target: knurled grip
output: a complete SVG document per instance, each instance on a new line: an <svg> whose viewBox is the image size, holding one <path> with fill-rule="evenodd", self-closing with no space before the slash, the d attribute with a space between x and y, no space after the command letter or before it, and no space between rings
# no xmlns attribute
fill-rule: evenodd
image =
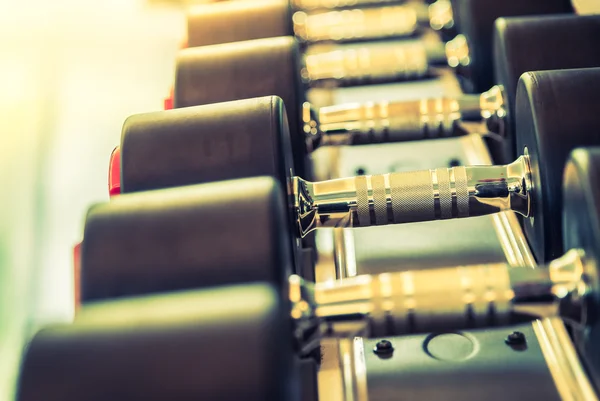
<svg viewBox="0 0 600 401"><path fill-rule="evenodd" d="M388 134L390 141L401 141L407 138L421 139L450 137L457 135L456 123L461 117L459 103L456 99L450 98L440 97L438 98L427 98L418 100L399 102L391 102L388 106L389 132Z"/></svg>
<svg viewBox="0 0 600 401"><path fill-rule="evenodd" d="M375 216L375 225L383 225L387 224L388 217L387 214L387 203L385 179L382 175L373 176L371 181L373 186L373 200L374 198L373 208Z"/></svg>
<svg viewBox="0 0 600 401"><path fill-rule="evenodd" d="M368 178L365 176L357 176L355 182L356 188L357 208L357 212L359 221L371 221L369 202L369 197Z"/></svg>
<svg viewBox="0 0 600 401"><path fill-rule="evenodd" d="M390 273L372 276L368 296L370 300L369 315L371 335L380 336L451 329L461 329L507 323L511 304L514 295L511 286L506 264L484 264L480 265Z"/></svg>
<svg viewBox="0 0 600 401"><path fill-rule="evenodd" d="M355 177L356 197L356 215L359 227L388 224L393 224L465 217L470 216L470 195L466 167L459 166L451 168L440 168L433 170L426 170L411 172L400 172L381 175Z"/></svg>
<svg viewBox="0 0 600 401"><path fill-rule="evenodd" d="M478 166L462 166L410 172L397 172L380 175L350 177L311 183L294 176L295 209L301 237L319 227L366 227L376 225L393 224L487 215L504 211L512 211L528 218L531 212L531 171L528 157L524 155L508 165Z"/></svg>
<svg viewBox="0 0 600 401"><path fill-rule="evenodd" d="M409 141L416 140L442 138L463 135L464 133L457 123L461 117L459 103L456 99L446 98L431 98L427 99L397 102L377 102L359 103L324 107L319 110L319 129L324 135L333 134L345 134L349 136L348 142L352 144L362 144Z"/></svg>
<svg viewBox="0 0 600 401"><path fill-rule="evenodd" d="M308 54L305 58L305 68L303 72L303 78L312 84L322 81L334 80L341 86L355 84L393 80L412 80L422 78L428 75L429 69L427 55L424 45L420 44L411 44L391 45L379 47L359 47L336 51Z"/></svg>
<svg viewBox="0 0 600 401"><path fill-rule="evenodd" d="M294 13L293 18L294 32L299 39L308 42L360 40L365 40L379 38L410 36L415 34L417 27L417 12L412 6L396 6L375 8L355 9L312 14L301 12Z"/></svg>

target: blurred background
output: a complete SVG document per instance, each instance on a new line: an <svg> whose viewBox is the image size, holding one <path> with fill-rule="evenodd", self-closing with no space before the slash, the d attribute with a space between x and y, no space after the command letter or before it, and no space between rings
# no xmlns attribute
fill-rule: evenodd
<svg viewBox="0 0 600 401"><path fill-rule="evenodd" d="M107 200L107 169L110 152L119 141L122 122L131 114L161 109L172 80L176 52L184 34L184 12L180 5L136 0L109 0L97 1L75 0L22 0L18 1L0 0L0 401L11 400L21 349L27 338L38 325L48 322L71 320L73 312L72 246L81 238L85 213L90 204Z"/></svg>

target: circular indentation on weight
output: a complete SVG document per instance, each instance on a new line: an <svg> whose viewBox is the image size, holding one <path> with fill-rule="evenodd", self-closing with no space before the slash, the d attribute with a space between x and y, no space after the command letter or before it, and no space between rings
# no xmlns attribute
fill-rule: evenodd
<svg viewBox="0 0 600 401"><path fill-rule="evenodd" d="M356 170L356 175L361 176L366 174L366 169L362 167L358 167Z"/></svg>
<svg viewBox="0 0 600 401"><path fill-rule="evenodd" d="M477 340L470 335L458 332L453 332L449 333L444 333L432 334L427 337L424 342L423 347L426 353L433 358L442 361L450 361L454 362L467 360L473 356L478 352L479 348Z"/></svg>

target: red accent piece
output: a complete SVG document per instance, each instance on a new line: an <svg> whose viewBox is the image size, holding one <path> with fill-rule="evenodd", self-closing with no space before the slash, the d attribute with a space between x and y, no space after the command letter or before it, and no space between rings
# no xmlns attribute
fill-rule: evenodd
<svg viewBox="0 0 600 401"><path fill-rule="evenodd" d="M164 110L172 110L174 107L174 88L171 88L170 91L169 95L164 100Z"/></svg>
<svg viewBox="0 0 600 401"><path fill-rule="evenodd" d="M120 148L117 146L112 152L110 158L109 166L108 185L109 195L110 197L121 194L120 172L121 168Z"/></svg>
<svg viewBox="0 0 600 401"><path fill-rule="evenodd" d="M81 251L82 241L73 247L73 265L74 271L74 302L75 312L77 312L80 306L81 302L81 288L80 284L81 274Z"/></svg>

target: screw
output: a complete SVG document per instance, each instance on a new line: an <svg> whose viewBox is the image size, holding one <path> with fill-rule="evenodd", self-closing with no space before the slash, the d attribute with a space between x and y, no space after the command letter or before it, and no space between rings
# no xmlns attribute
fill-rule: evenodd
<svg viewBox="0 0 600 401"><path fill-rule="evenodd" d="M449 164L449 167L456 167L461 165L461 163L459 159L454 158L450 160L448 164Z"/></svg>
<svg viewBox="0 0 600 401"><path fill-rule="evenodd" d="M361 176L366 174L366 171L364 167L358 167L356 170L356 175Z"/></svg>
<svg viewBox="0 0 600 401"><path fill-rule="evenodd" d="M387 340L380 340L373 349L373 352L378 355L387 355L392 354L394 350L393 346L391 342Z"/></svg>
<svg viewBox="0 0 600 401"><path fill-rule="evenodd" d="M526 341L525 335L521 332L517 331L514 331L506 337L505 342L506 344L511 345L521 345L525 343Z"/></svg>

